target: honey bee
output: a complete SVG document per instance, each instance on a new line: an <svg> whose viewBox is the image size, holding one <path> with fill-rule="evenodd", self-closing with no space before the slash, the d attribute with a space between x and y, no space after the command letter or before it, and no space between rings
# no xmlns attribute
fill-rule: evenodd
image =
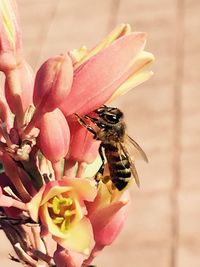
<svg viewBox="0 0 200 267"><path fill-rule="evenodd" d="M85 127L94 135L94 139L101 141L99 149L99 154L102 160L102 164L95 177L97 183L103 176L106 163L107 162L110 175L108 177L104 177L103 182L106 182L111 179L113 187L121 191L126 188L132 178L133 178L138 186L139 187L140 183L134 162L135 158L139 158L144 160L144 161L148 162L147 156L140 146L126 133L126 126L124 120L124 116L122 112L117 108L109 107L104 105L94 111L97 117L93 117L86 115L82 118L75 114L79 119L79 123ZM97 126L97 131L85 121L88 120Z"/></svg>

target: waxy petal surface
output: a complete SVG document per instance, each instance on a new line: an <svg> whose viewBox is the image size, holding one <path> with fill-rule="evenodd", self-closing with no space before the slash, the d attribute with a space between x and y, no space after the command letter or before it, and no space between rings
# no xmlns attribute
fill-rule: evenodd
<svg viewBox="0 0 200 267"><path fill-rule="evenodd" d="M125 79L126 78L129 67L132 61L137 55L144 47L146 39L146 33L131 33L133 34L126 35L118 39L112 44L108 47L93 57L89 59L86 63L82 65L76 70L74 74L74 78L72 86L70 93L61 106L63 113L67 116L71 115L76 112L80 115L87 114L103 104L109 99L116 89L123 81L123 75ZM118 85L118 80L120 82Z"/></svg>
<svg viewBox="0 0 200 267"><path fill-rule="evenodd" d="M71 59L66 53L65 55L60 55L53 57L49 59L41 66L36 75L33 98L34 105L41 110L44 111L44 110L49 112L57 108L59 104L61 104L70 91L73 77L73 69Z"/></svg>
<svg viewBox="0 0 200 267"><path fill-rule="evenodd" d="M63 114L59 109L55 109L54 111L44 114L40 122L39 146L42 152L46 158L53 162L57 162L67 154L69 148L70 138L70 133L68 124Z"/></svg>

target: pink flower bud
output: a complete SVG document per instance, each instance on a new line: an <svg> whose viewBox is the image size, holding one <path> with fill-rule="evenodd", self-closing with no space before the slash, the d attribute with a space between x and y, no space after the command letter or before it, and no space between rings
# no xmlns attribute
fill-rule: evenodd
<svg viewBox="0 0 200 267"><path fill-rule="evenodd" d="M66 54L62 55L59 55L49 59L41 66L37 73L35 82L33 99L34 103L37 109L48 112L52 111L60 105L70 92L73 76L73 70L72 63L70 57Z"/></svg>
<svg viewBox="0 0 200 267"><path fill-rule="evenodd" d="M41 119L40 124L39 145L40 148L42 152L46 158L53 162L57 162L67 154L69 148L70 136L69 127L67 122L63 114L59 109L55 109L54 111L47 113L45 113Z"/></svg>
<svg viewBox="0 0 200 267"><path fill-rule="evenodd" d="M19 24L19 19L17 9L16 1L14 0L1 0L0 3L0 70L5 72L6 71L14 69L18 63L18 58L21 48L22 45L21 32Z"/></svg>
<svg viewBox="0 0 200 267"><path fill-rule="evenodd" d="M23 60L19 66L13 71L8 73L6 77L5 86L5 94L7 102L11 110L14 114L19 115L18 112L19 105L21 105L22 111L25 112L26 110L32 102L34 83L34 73L30 65L24 60Z"/></svg>
<svg viewBox="0 0 200 267"><path fill-rule="evenodd" d="M96 158L98 154L98 150L100 142L96 140L94 140L93 135L84 127L78 122L69 122L71 136L70 145L70 151L68 155L68 158L79 162L85 162L89 164L93 162Z"/></svg>
<svg viewBox="0 0 200 267"><path fill-rule="evenodd" d="M83 262L84 261L86 257L84 254L72 251L66 250L59 246L58 245L58 249L55 252L53 257L57 267L81 267Z"/></svg>

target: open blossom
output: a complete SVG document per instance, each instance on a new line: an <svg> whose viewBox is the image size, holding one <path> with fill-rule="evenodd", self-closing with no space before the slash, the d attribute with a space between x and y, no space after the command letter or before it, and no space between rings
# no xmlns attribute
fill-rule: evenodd
<svg viewBox="0 0 200 267"><path fill-rule="evenodd" d="M89 256L87 258L86 256L76 252L72 252L59 247L55 253L54 259L58 267L64 267L62 266L72 267L76 267L87 266L87 264L90 264L97 255L104 247L112 244L112 243L117 237L121 231L127 218L129 205L129 194L127 191L113 198L108 189L107 185L101 183L96 197L93 202L87 202L88 217L92 225L93 232L95 244Z"/></svg>
<svg viewBox="0 0 200 267"><path fill-rule="evenodd" d="M86 179L78 179L64 178L64 180L50 182L45 186L36 194L28 205L29 210L32 218L36 221L40 219L42 223L52 235L54 240L60 245L66 249L79 252L88 255L93 247L94 244L92 226L87 216L88 214L84 201L93 201L96 195L96 188L92 182Z"/></svg>

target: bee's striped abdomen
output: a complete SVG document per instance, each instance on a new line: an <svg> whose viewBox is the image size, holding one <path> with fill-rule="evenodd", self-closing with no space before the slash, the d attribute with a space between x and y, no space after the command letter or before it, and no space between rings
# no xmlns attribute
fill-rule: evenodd
<svg viewBox="0 0 200 267"><path fill-rule="evenodd" d="M128 159L128 158L123 155L120 155L118 148L118 147L111 144L107 144L103 147L105 147L105 153L107 160L109 168L111 179L113 183L119 191L123 190L127 185L131 177L131 174L130 163Z"/></svg>

